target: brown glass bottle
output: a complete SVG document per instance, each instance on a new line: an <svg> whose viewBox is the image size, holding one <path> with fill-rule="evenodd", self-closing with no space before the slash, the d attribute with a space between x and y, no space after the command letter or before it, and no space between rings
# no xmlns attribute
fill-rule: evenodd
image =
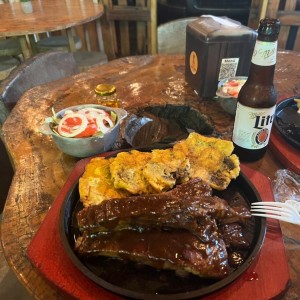
<svg viewBox="0 0 300 300"><path fill-rule="evenodd" d="M266 18L260 21L258 31L258 35L253 54L248 79L241 89L239 93L233 132L232 139L235 147L234 152L238 156L241 161L255 161L263 157L267 149L276 107L277 93L273 83L275 69L277 49L277 42L280 26L279 20Z"/></svg>

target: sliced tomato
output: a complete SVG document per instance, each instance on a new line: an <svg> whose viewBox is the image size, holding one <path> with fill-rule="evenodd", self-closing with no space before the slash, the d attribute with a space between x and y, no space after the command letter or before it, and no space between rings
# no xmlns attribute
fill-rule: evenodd
<svg viewBox="0 0 300 300"><path fill-rule="evenodd" d="M230 81L229 80L228 85L234 87L239 86L240 83L237 81Z"/></svg>
<svg viewBox="0 0 300 300"><path fill-rule="evenodd" d="M85 137L90 137L94 135L96 132L97 134L98 128L96 123L89 123L84 131L83 131L75 136L76 138Z"/></svg>
<svg viewBox="0 0 300 300"><path fill-rule="evenodd" d="M80 126L82 122L82 119L77 117L72 117L72 115L70 115L69 118L66 118L65 123L66 125L71 126Z"/></svg>
<svg viewBox="0 0 300 300"><path fill-rule="evenodd" d="M72 114L67 114L63 117L58 126L58 133L63 136L66 137L74 137L79 134L85 130L88 124L88 120L87 119L84 115L78 113L74 113Z"/></svg>

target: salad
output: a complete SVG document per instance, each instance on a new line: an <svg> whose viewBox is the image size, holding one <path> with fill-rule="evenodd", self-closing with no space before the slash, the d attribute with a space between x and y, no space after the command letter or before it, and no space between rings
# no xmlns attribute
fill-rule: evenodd
<svg viewBox="0 0 300 300"><path fill-rule="evenodd" d="M246 81L246 79L232 79L226 81L219 87L218 91L222 96L229 97L237 98L240 90Z"/></svg>
<svg viewBox="0 0 300 300"><path fill-rule="evenodd" d="M53 114L52 118L48 121L50 124L50 128L57 134L64 137L71 138L83 138L95 136L101 136L114 127L117 119L117 115L112 111L108 112L102 109L94 108L84 108L77 110L73 110L67 109L62 117L57 116L53 110Z"/></svg>

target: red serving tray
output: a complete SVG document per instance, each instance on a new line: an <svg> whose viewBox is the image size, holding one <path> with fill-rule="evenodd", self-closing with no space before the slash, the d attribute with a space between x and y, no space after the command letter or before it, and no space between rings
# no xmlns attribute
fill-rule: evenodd
<svg viewBox="0 0 300 300"><path fill-rule="evenodd" d="M69 297L77 299L123 299L118 295L114 294L104 289L85 276L72 262L65 252L60 238L59 229L59 219L60 209L67 194L82 174L89 159L84 159L79 161L56 199L53 203L48 213L38 231L32 240L27 250L27 256L42 276L46 278L52 286L56 287L59 291ZM289 270L279 222L274 219L268 223L268 228L265 240L260 255L254 264L234 282L222 289L204 298L211 300L237 300L270 299L278 296L284 293L288 285L290 278ZM242 165L242 171L251 181L257 189L262 199L268 201L273 200L273 195L270 183L268 179L260 173Z"/></svg>
<svg viewBox="0 0 300 300"><path fill-rule="evenodd" d="M281 135L275 127L274 126L271 133L269 147L272 152L286 168L298 174L300 174L300 152L292 146L286 142L286 141Z"/></svg>

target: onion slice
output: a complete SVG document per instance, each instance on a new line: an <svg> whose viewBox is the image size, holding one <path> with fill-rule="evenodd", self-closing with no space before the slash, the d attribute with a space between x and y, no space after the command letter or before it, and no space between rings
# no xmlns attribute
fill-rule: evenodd
<svg viewBox="0 0 300 300"><path fill-rule="evenodd" d="M114 127L114 125L112 121L108 116L101 115L97 117L96 122L98 128L102 133L106 133L107 131L113 127Z"/></svg>
<svg viewBox="0 0 300 300"><path fill-rule="evenodd" d="M100 115L107 116L108 114L107 112L101 109L93 108L85 108L78 111L78 112L83 114L89 119L87 120L91 120L95 119L96 121L96 118Z"/></svg>
<svg viewBox="0 0 300 300"><path fill-rule="evenodd" d="M58 128L58 132L61 136L66 137L73 137L79 134L85 130L88 124L88 120L86 116L82 114L78 113L74 113L72 114L68 114L64 115L64 116L59 123ZM64 123L67 118L78 118L81 120L81 124L73 127L67 127L69 128L71 132L67 132L63 130Z"/></svg>

